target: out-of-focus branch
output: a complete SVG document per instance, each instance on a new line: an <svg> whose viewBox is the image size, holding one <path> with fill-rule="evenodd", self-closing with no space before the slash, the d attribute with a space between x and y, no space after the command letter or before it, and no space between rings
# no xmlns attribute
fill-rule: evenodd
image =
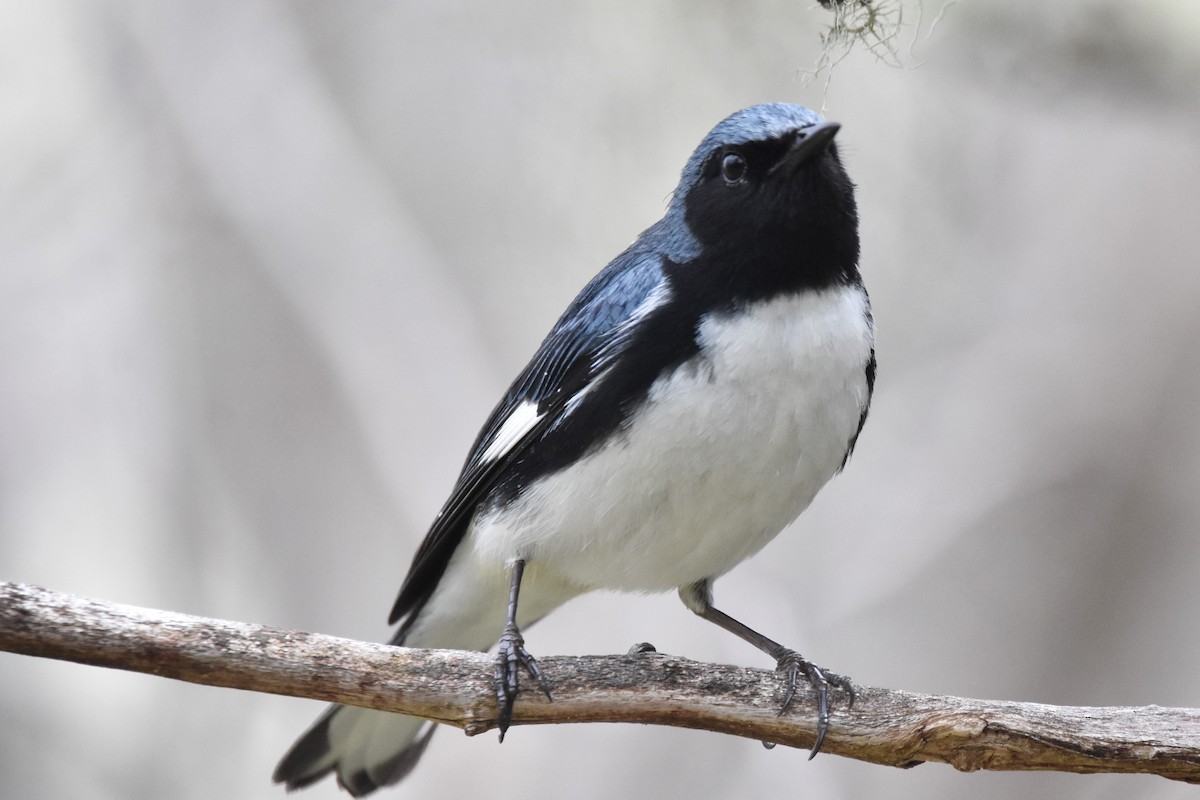
<svg viewBox="0 0 1200 800"><path fill-rule="evenodd" d="M0 582L0 650L153 674L196 683L332 701L422 716L478 734L495 726L491 657L480 653L407 649L243 623L222 621L89 600L26 585ZM1146 773L1189 782L1200 782L1200 710L1156 707L1067 707L923 695L860 686L855 706L848 711L840 693L823 751L879 764L907 767L926 761L947 762L959 769ZM774 672L695 662L652 652L626 656L548 657L539 660L553 690L552 703L536 691L522 691L513 724L580 722L631 722L703 729L800 747L811 746L816 727L811 703L798 702L787 715L777 716L782 685Z"/></svg>

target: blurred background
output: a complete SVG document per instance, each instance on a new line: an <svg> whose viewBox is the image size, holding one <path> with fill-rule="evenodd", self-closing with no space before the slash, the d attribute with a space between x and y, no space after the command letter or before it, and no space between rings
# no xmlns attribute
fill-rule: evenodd
<svg viewBox="0 0 1200 800"><path fill-rule="evenodd" d="M780 539L717 584L719 606L866 686L1060 704L1200 706L1200 200L1200 6L1176 0L967 0L951 5L930 33L940 0L906 6L896 69L859 48L825 80L807 81L832 16L813 2L680 0L651 3L313 2L50 2L0 4L0 578L136 605L379 640L400 579L486 414L576 290L662 211L688 153L717 119L765 99L804 102L843 123L840 150L859 187L864 271L878 319L879 378L871 417L849 468ZM281 798L269 779L276 760L323 705L0 654L0 798ZM961 773L937 764L901 771L700 732L625 726L515 728L506 744L443 730L414 776L384 797L923 797L1184 798L1196 790L1150 777ZM674 596L581 598L533 629L528 643L535 654L619 653L641 640L692 658L769 667L760 654L688 613ZM302 797L339 796L330 780Z"/></svg>

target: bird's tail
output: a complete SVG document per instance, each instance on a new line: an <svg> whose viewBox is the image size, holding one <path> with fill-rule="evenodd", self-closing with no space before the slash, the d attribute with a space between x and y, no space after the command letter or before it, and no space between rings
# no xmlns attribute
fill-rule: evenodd
<svg viewBox="0 0 1200 800"><path fill-rule="evenodd" d="M404 778L416 765L425 750L436 725L419 717L334 704L295 742L277 766L272 779L292 790L303 788L334 772L339 785L355 797L362 797L383 786L394 784ZM486 650L503 623L503 606L496 600L504 597L505 573L498 570L490 581L475 574L473 561L465 560L442 582L453 591L434 592L405 621L389 643L400 646Z"/></svg>
<svg viewBox="0 0 1200 800"><path fill-rule="evenodd" d="M284 783L288 792L303 788L334 772L339 786L355 797L362 797L382 787L397 783L414 768L427 747L437 725L422 718L344 705L335 704L329 706L291 747L276 767L273 778L276 783ZM404 645L407 637L405 625L392 639L391 645Z"/></svg>
<svg viewBox="0 0 1200 800"><path fill-rule="evenodd" d="M328 708L305 734L300 737L279 763L273 775L274 782L284 783L289 791L305 787L335 770L339 785L355 797L361 797L381 787L396 783L411 771L422 755L435 729L435 724L417 717L334 704Z"/></svg>
<svg viewBox="0 0 1200 800"><path fill-rule="evenodd" d="M436 725L422 718L340 705L330 706L290 749L275 769L274 780L292 790L307 786L334 772L340 786L357 798L379 788L396 783L413 769L426 747ZM486 651L495 641L496 632L503 629L505 614L504 600L510 584L507 569L482 570L474 559L464 558L451 563L436 590L404 622L390 643L401 646ZM554 608L582 591L579 587L534 571L527 573L521 590L522 627L527 627Z"/></svg>

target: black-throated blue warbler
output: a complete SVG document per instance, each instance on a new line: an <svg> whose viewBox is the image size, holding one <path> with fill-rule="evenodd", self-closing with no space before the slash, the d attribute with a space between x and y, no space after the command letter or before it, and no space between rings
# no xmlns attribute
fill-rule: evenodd
<svg viewBox="0 0 1200 800"><path fill-rule="evenodd" d="M522 669L542 683L541 670L525 648L520 626L593 589L654 592L676 589L688 608L774 657L786 681L785 710L803 673L818 693L818 749L828 727L830 685L852 692L849 681L814 665L713 607L711 583L768 543L806 508L822 486L846 464L867 415L875 378L874 325L858 265L860 247L854 188L840 161L834 138L840 126L794 104L763 104L741 110L716 125L689 158L665 215L599 273L570 304L484 425L449 497L417 552L388 621L402 623L392 643L414 647L486 650L500 640L495 674L501 735L507 729ZM276 769L275 780L297 789L335 771L340 785L357 797L399 780L412 769L428 742L435 724L401 715L334 705L295 744Z"/></svg>

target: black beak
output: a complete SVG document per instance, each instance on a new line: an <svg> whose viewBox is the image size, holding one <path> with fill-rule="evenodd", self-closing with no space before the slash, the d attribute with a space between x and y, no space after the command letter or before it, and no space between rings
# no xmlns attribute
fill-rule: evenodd
<svg viewBox="0 0 1200 800"><path fill-rule="evenodd" d="M839 123L831 121L822 121L801 129L796 132L794 141L786 154L770 171L774 172L780 169L791 172L814 156L824 151L841 127Z"/></svg>

